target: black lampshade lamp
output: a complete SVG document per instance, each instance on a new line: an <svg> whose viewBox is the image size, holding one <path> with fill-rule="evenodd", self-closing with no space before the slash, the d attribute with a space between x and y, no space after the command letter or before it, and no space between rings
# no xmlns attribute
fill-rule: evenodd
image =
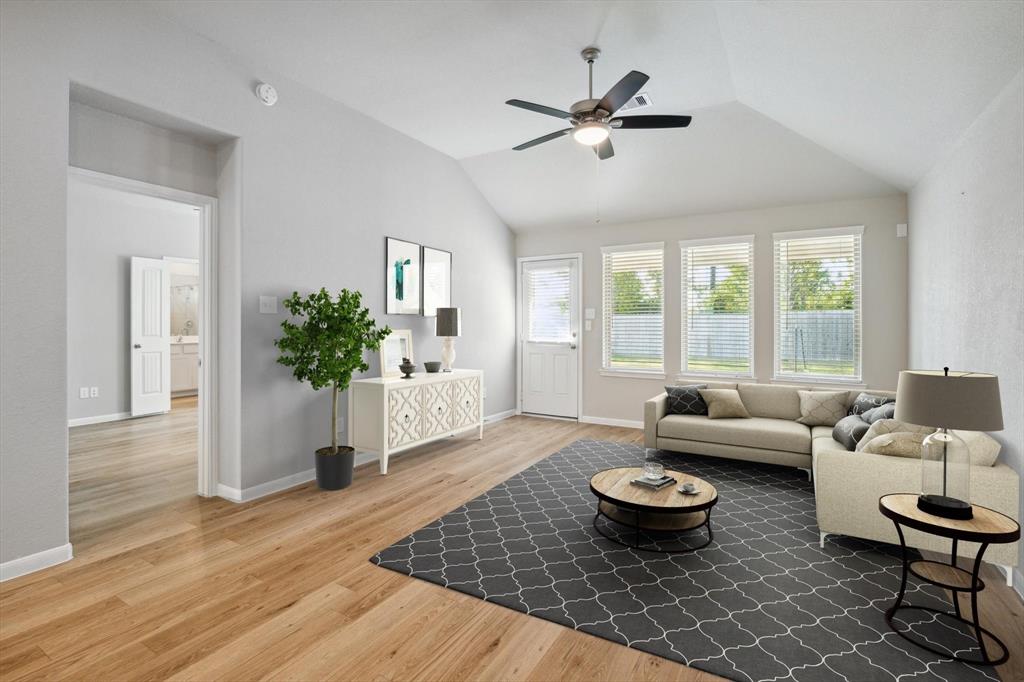
<svg viewBox="0 0 1024 682"><path fill-rule="evenodd" d="M450 307L446 308L438 307L436 313L435 335L442 338L442 370L448 372L452 371L455 358L454 338L461 335L461 312L459 308Z"/></svg>
<svg viewBox="0 0 1024 682"><path fill-rule="evenodd" d="M927 436L922 444L922 486L917 505L922 511L945 518L970 519L973 515L970 499L970 456L966 443L949 429L976 431L995 431L1003 429L998 379L995 375L975 372L950 372L948 367L940 371L910 370L900 372L894 418L900 421L919 425L937 427L937 431Z"/></svg>

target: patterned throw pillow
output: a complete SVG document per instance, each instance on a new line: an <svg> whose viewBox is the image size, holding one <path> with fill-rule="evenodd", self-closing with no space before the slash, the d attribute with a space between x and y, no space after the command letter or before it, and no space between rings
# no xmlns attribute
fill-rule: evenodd
<svg viewBox="0 0 1024 682"><path fill-rule="evenodd" d="M895 398L883 396L862 392L857 397L851 405L847 414L852 415L860 415L872 409L886 404L895 402Z"/></svg>
<svg viewBox="0 0 1024 682"><path fill-rule="evenodd" d="M744 406L737 390L733 389L701 389L700 394L708 406L708 415L709 419L728 418L750 418L750 415Z"/></svg>
<svg viewBox="0 0 1024 682"><path fill-rule="evenodd" d="M666 414L691 415L708 415L708 408L699 391L708 387L705 383L696 385L676 386L666 386L667 401Z"/></svg>
<svg viewBox="0 0 1024 682"><path fill-rule="evenodd" d="M923 433L899 432L894 432L889 434L879 435L869 440L865 438L866 442L862 451L867 454L876 454L909 458L921 458L922 442L928 435Z"/></svg>
<svg viewBox="0 0 1024 682"><path fill-rule="evenodd" d="M869 410L861 414L860 417L869 424L871 424L882 419L893 419L895 410L895 402L891 402Z"/></svg>
<svg viewBox="0 0 1024 682"><path fill-rule="evenodd" d="M845 446L847 450L853 451L862 438L870 428L870 424L857 415L850 415L843 418L837 422L833 430L832 435L833 439Z"/></svg>
<svg viewBox="0 0 1024 682"><path fill-rule="evenodd" d="M809 391L800 390L798 393L800 400L801 417L796 421L809 426L833 426L846 415L846 400L848 395L848 391Z"/></svg>
<svg viewBox="0 0 1024 682"><path fill-rule="evenodd" d="M934 427L921 426L907 423L892 419L882 419L871 425L868 431L857 444L856 451L862 451L865 445L877 436L899 432L907 432L927 435L935 431Z"/></svg>

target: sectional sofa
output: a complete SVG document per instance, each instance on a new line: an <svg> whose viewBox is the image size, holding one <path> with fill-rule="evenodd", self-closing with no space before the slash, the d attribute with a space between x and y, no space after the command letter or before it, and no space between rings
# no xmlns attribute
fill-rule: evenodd
<svg viewBox="0 0 1024 682"><path fill-rule="evenodd" d="M798 390L836 390L807 386L743 383L705 382L710 389L736 389L751 418L710 419L706 416L667 414L668 400L665 392L645 402L644 410L644 443L649 448L797 467L808 470L814 482L818 525L823 545L827 535L843 535L891 543L899 543L893 524L878 512L878 498L889 493L919 491L921 480L920 460L848 450L832 437L832 426L807 426L796 421L801 417ZM995 460L976 458L972 449L971 501L1018 519L1019 477L1012 468ZM1018 565L1018 543L989 546L985 559L1003 566L1009 583L1012 566ZM909 546L949 554L950 546L946 540L908 529L905 536ZM893 391L848 390L848 406L863 392L896 398ZM959 556L973 558L978 547L971 543L959 543Z"/></svg>

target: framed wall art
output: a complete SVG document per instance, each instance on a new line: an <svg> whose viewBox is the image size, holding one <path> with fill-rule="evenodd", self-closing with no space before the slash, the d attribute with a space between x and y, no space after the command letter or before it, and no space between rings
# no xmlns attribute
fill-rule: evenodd
<svg viewBox="0 0 1024 682"><path fill-rule="evenodd" d="M403 363L403 358L408 358L411 362L415 362L413 351L412 331L407 329L398 329L391 332L382 342L379 350L381 367L381 377L399 376L403 373L399 369L399 365Z"/></svg>
<svg viewBox="0 0 1024 682"><path fill-rule="evenodd" d="M423 275L423 315L429 317L436 316L437 308L451 307L452 252L424 246L422 271Z"/></svg>
<svg viewBox="0 0 1024 682"><path fill-rule="evenodd" d="M408 314L417 315L421 313L421 247L417 244L393 238L387 236L386 241L385 274L386 278L386 314Z"/></svg>

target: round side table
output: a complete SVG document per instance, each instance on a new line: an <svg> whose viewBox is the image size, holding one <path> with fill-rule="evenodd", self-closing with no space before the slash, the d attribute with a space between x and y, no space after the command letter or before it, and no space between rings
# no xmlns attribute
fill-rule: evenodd
<svg viewBox="0 0 1024 682"><path fill-rule="evenodd" d="M989 544L1015 542L1021 535L1019 524L1005 515L985 507L973 505L974 518L966 520L945 519L917 509L917 494L890 494L879 498L879 511L894 523L900 542L902 554L902 573L900 589L895 603L885 612L885 620L891 629L906 640L934 654L957 661L978 665L998 665L1008 660L1009 654L1006 646L991 632L980 625L977 601L979 593L985 586L979 575L983 554ZM901 610L916 610L934 613L957 621L972 627L981 653L980 658L963 657L936 648L912 636L910 628L900 630L893 622L894 615ZM952 540L950 564L927 560L909 561L903 531L903 526ZM906 592L908 572L928 583L952 591L953 612L902 603ZM957 547L959 541L979 543L971 573L957 565ZM958 598L960 593L970 594L972 619L968 620L962 616ZM990 658L984 639L986 635L1003 651L998 658Z"/></svg>

